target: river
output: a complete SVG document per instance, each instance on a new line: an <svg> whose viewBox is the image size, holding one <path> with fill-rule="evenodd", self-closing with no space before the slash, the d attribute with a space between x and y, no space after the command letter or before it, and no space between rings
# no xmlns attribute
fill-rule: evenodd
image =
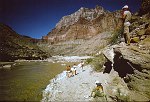
<svg viewBox="0 0 150 102"><path fill-rule="evenodd" d="M10 70L0 70L0 101L40 101L42 98L42 92L46 87L49 83L49 80L53 78L64 70L65 70L66 65L72 65L75 63L71 62L65 62L67 63L60 62L56 63L48 62L44 62L40 61L42 62L19 62Z"/></svg>

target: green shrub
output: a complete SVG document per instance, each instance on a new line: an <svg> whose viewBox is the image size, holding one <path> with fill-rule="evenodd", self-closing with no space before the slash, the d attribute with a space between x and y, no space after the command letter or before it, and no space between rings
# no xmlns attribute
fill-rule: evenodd
<svg viewBox="0 0 150 102"><path fill-rule="evenodd" d="M88 64L92 62L93 60L93 58L89 58L87 59L86 60L87 65Z"/></svg>
<svg viewBox="0 0 150 102"><path fill-rule="evenodd" d="M119 88L117 90L118 95L117 93L116 98L117 102L126 102L130 101L130 99L129 95L121 95L121 92Z"/></svg>
<svg viewBox="0 0 150 102"><path fill-rule="evenodd" d="M106 59L103 54L99 54L101 55L95 57L92 61L92 65L94 66L94 70L96 71L100 71L99 72L103 70L103 66L106 61Z"/></svg>
<svg viewBox="0 0 150 102"><path fill-rule="evenodd" d="M115 30L112 34L113 35L111 39L110 40L111 45L112 44L116 44L122 36L123 32L123 27L119 27L121 28Z"/></svg>

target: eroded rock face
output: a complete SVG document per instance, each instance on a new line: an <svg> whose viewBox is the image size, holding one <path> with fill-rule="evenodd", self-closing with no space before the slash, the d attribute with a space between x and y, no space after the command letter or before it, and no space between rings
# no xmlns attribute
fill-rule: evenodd
<svg viewBox="0 0 150 102"><path fill-rule="evenodd" d="M107 59L113 63L113 67L112 68L116 71L117 71L120 77L124 79L124 80L127 84L128 88L131 90L131 94L134 90L138 95L139 93L141 94L140 97L136 98L136 94L134 95L133 96L132 100L135 100L140 101L138 100L144 101L148 101L150 98L150 64L150 59L149 50L143 50L139 48L141 47L135 46L117 45L115 45L112 47L113 51L109 50L111 49L105 49L115 54L114 55L113 62L110 60L110 56L107 56L107 53L104 53L104 54Z"/></svg>
<svg viewBox="0 0 150 102"><path fill-rule="evenodd" d="M40 49L37 45L38 40L36 39L31 38L26 36L23 36L18 34L12 29L8 26L0 23L0 61L11 61L19 59L29 59L27 60L36 59L43 59L48 57L48 54Z"/></svg>
<svg viewBox="0 0 150 102"><path fill-rule="evenodd" d="M142 17L134 15L132 17L130 29L130 33L131 43L135 43L140 42L140 41L145 39L145 38L149 37L149 33L150 23L150 19L145 15L142 16Z"/></svg>
<svg viewBox="0 0 150 102"><path fill-rule="evenodd" d="M121 15L120 11L112 12L107 11L103 8L99 6L97 6L93 9L90 9L81 7L78 11L70 15L66 16L65 16L57 23L55 28L52 31L48 33L48 35L43 37L43 39L47 39L50 43L54 43L60 41L64 41L70 39L84 39L88 38L93 37L93 36L105 31L112 31L117 28L119 28L122 24L122 20L120 19Z"/></svg>
<svg viewBox="0 0 150 102"><path fill-rule="evenodd" d="M66 16L65 16L56 24L56 28L60 28L64 26L66 27L75 23L76 22L78 22L80 18L83 18L90 21L91 20L95 19L96 18L100 15L104 13L105 12L103 8L99 6L95 6L97 7L94 9L90 9L82 7L77 11L74 13L70 15Z"/></svg>
<svg viewBox="0 0 150 102"><path fill-rule="evenodd" d="M139 12L141 16L142 15L145 14L150 13L150 0L142 0L142 4Z"/></svg>

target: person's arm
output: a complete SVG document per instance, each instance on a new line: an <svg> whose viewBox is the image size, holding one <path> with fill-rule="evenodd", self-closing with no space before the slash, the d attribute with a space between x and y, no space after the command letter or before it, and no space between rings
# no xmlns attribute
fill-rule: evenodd
<svg viewBox="0 0 150 102"><path fill-rule="evenodd" d="M126 15L124 13L123 15L123 19L125 19Z"/></svg>
<svg viewBox="0 0 150 102"><path fill-rule="evenodd" d="M120 19L124 22L125 18L124 20L124 10L122 10L121 12L120 10L121 17L120 15Z"/></svg>
<svg viewBox="0 0 150 102"><path fill-rule="evenodd" d="M91 97L95 96L93 95L96 89L94 88L91 93L90 97Z"/></svg>
<svg viewBox="0 0 150 102"><path fill-rule="evenodd" d="M103 85L102 87L101 85L102 91L105 91L103 89Z"/></svg>
<svg viewBox="0 0 150 102"><path fill-rule="evenodd" d="M126 18L126 14L124 12L122 17L123 21L124 22Z"/></svg>

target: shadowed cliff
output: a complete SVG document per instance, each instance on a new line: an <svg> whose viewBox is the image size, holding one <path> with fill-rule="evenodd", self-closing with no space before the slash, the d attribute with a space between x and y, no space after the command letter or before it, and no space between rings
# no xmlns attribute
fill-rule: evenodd
<svg viewBox="0 0 150 102"><path fill-rule="evenodd" d="M48 57L48 54L40 49L37 45L38 40L36 39L31 38L27 36L20 35L18 34L8 26L1 23L0 24L0 61L11 61L19 59L25 59L29 60L34 59L44 59Z"/></svg>

